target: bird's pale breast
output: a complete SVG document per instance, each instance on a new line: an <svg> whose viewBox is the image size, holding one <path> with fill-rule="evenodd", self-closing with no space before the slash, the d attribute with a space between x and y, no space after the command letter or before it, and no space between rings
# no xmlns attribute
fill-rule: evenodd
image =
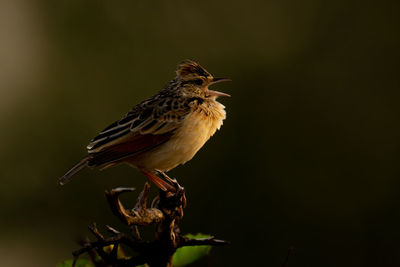
<svg viewBox="0 0 400 267"><path fill-rule="evenodd" d="M226 115L223 105L216 101L203 104L197 109L190 113L184 120L173 136L167 142L153 150L151 150L133 159L129 163L132 165L150 170L157 169L163 171L168 171L179 165L189 161L206 142L222 125Z"/></svg>

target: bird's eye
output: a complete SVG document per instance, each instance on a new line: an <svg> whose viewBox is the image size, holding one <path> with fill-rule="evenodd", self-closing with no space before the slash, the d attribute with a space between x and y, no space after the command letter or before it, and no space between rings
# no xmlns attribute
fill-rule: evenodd
<svg viewBox="0 0 400 267"><path fill-rule="evenodd" d="M197 85L202 85L203 84L203 80L201 79L197 79L193 80L193 83Z"/></svg>

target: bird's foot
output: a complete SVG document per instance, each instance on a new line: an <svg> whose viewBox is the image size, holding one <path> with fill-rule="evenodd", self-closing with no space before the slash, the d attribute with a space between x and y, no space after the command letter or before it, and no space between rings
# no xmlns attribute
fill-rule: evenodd
<svg viewBox="0 0 400 267"><path fill-rule="evenodd" d="M172 178L168 176L165 172L158 170L156 171L161 175L163 179L171 185L174 189L170 191L167 191L167 196L170 195L170 196L174 195L178 195L181 194L181 200L184 208L186 208L187 201L184 189L177 181L175 178Z"/></svg>

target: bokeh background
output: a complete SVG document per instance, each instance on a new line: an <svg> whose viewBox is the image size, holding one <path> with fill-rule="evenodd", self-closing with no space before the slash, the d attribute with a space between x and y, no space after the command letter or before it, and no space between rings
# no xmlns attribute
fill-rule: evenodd
<svg viewBox="0 0 400 267"><path fill-rule="evenodd" d="M137 171L123 165L102 172L86 170L63 188L57 187L57 179L85 154L85 146L98 132L128 111L133 105L157 92L173 77L176 65L183 59L196 59L214 75L231 77L234 82L216 85L217 89L232 94L232 98L220 100L227 106L228 117L223 127L190 162L170 172L187 189L188 205L182 225L183 232L212 234L231 241L230 247L213 249L209 259L194 266L281 266L291 245L295 248L288 266L400 266L400 142L399 11L399 3L394 1L256 1L98 1L62 0L56 1L0 0L0 180L0 266L52 266L71 257L71 251L78 248L76 240L88 235L87 225L92 222L120 227L118 220L112 216L104 197L104 190L119 186L141 187L146 179ZM128 203L134 203L136 194L123 198Z"/></svg>

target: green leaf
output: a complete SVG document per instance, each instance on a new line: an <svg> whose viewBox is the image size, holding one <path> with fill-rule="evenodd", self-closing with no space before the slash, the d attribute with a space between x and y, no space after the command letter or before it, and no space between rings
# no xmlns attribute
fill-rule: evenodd
<svg viewBox="0 0 400 267"><path fill-rule="evenodd" d="M86 259L78 259L75 266L78 267L94 267L90 260ZM65 260L57 265L57 267L72 267L73 260Z"/></svg>
<svg viewBox="0 0 400 267"><path fill-rule="evenodd" d="M190 246L179 248L175 253L173 257L173 266L176 267L184 266L188 264L192 263L203 257L209 253L211 249L211 246L207 245L203 246ZM188 238L195 239L205 238L209 238L211 236L202 234L198 233L200 234L192 235L194 234L190 234L184 235Z"/></svg>

